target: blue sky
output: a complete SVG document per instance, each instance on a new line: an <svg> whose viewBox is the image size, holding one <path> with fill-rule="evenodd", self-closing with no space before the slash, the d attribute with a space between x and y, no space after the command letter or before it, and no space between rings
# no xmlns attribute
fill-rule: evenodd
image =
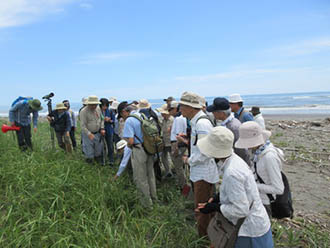
<svg viewBox="0 0 330 248"><path fill-rule="evenodd" d="M209 0L115 0L0 0L0 105L9 105L18 95L27 95L39 98L51 91L55 93L54 102L66 99L77 102L83 97L92 94L102 97L116 96L120 99L161 98L171 95L178 97L184 91L192 91L205 96L224 96L232 93L251 94L316 91L330 91L330 0L281 0L267 1L239 0L235 1Z"/></svg>

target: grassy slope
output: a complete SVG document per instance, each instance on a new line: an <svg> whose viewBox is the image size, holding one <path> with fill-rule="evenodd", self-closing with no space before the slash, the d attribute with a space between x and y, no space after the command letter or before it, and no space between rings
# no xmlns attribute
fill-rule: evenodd
<svg viewBox="0 0 330 248"><path fill-rule="evenodd" d="M155 206L153 210L143 209L138 202L135 188L127 173L117 182L110 181L116 170L108 167L89 166L85 163L81 154L67 155L58 149L54 153L50 148L50 141L48 125L44 123L40 125L37 135L33 135L34 153L21 153L18 149L12 133L0 134L0 247L199 247L204 241L199 240L194 226L187 216L191 217L192 213L187 210L187 205L173 186L173 180L158 186L158 195L161 203ZM274 236L278 246L287 247L328 247L329 238L313 225L309 225L297 231L280 223L272 223L276 232Z"/></svg>

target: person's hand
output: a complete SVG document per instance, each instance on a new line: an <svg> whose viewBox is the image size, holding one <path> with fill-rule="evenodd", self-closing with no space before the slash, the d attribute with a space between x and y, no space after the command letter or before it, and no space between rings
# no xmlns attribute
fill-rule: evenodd
<svg viewBox="0 0 330 248"><path fill-rule="evenodd" d="M52 120L53 119L49 116L47 116L47 119L50 123Z"/></svg>
<svg viewBox="0 0 330 248"><path fill-rule="evenodd" d="M198 203L198 205L196 209L195 208L195 212L201 212L200 209L205 208L205 207L207 203Z"/></svg>
<svg viewBox="0 0 330 248"><path fill-rule="evenodd" d="M204 214L208 214L216 211L220 212L220 204L218 203L199 203L197 209L194 211L200 212Z"/></svg>
<svg viewBox="0 0 330 248"><path fill-rule="evenodd" d="M118 179L118 178L117 174L116 174L113 179L114 181Z"/></svg>
<svg viewBox="0 0 330 248"><path fill-rule="evenodd" d="M34 130L34 134L35 133L37 132L37 128L35 126L33 130Z"/></svg>
<svg viewBox="0 0 330 248"><path fill-rule="evenodd" d="M70 133L68 132L66 132L66 136L69 137L70 135Z"/></svg>
<svg viewBox="0 0 330 248"><path fill-rule="evenodd" d="M176 138L178 142L182 142L183 143L188 144L188 139L186 135L182 133L181 133L177 135Z"/></svg>
<svg viewBox="0 0 330 248"><path fill-rule="evenodd" d="M94 140L94 136L95 138L94 134L90 133L88 136L88 137L90 140Z"/></svg>
<svg viewBox="0 0 330 248"><path fill-rule="evenodd" d="M182 158L182 160L184 164L188 164L188 159L190 158L186 155L183 155Z"/></svg>
<svg viewBox="0 0 330 248"><path fill-rule="evenodd" d="M111 118L110 120L110 117L104 117L104 121L106 122L110 122Z"/></svg>
<svg viewBox="0 0 330 248"><path fill-rule="evenodd" d="M102 136L105 136L106 131L103 129L102 128L100 132Z"/></svg>

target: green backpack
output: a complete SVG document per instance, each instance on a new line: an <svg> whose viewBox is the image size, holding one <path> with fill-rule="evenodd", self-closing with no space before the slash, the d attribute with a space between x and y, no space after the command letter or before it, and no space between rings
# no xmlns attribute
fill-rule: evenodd
<svg viewBox="0 0 330 248"><path fill-rule="evenodd" d="M141 126L143 135L143 140L144 138L143 145L144 149L148 154L153 155L162 151L164 146L163 144L163 140L160 133L159 132L156 121L153 119L148 119L145 114L141 113L141 117L137 115L131 114L133 115L129 115L129 117L133 117L137 119L141 122ZM136 135L135 137L141 142L141 141Z"/></svg>

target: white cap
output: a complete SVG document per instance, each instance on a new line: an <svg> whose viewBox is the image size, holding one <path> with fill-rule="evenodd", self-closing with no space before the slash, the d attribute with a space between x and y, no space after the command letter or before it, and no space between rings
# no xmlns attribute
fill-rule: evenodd
<svg viewBox="0 0 330 248"><path fill-rule="evenodd" d="M241 94L233 94L229 96L229 103L234 103L243 102L243 100L240 95Z"/></svg>
<svg viewBox="0 0 330 248"><path fill-rule="evenodd" d="M117 110L119 103L118 101L113 101L110 107L110 109L112 109Z"/></svg>

